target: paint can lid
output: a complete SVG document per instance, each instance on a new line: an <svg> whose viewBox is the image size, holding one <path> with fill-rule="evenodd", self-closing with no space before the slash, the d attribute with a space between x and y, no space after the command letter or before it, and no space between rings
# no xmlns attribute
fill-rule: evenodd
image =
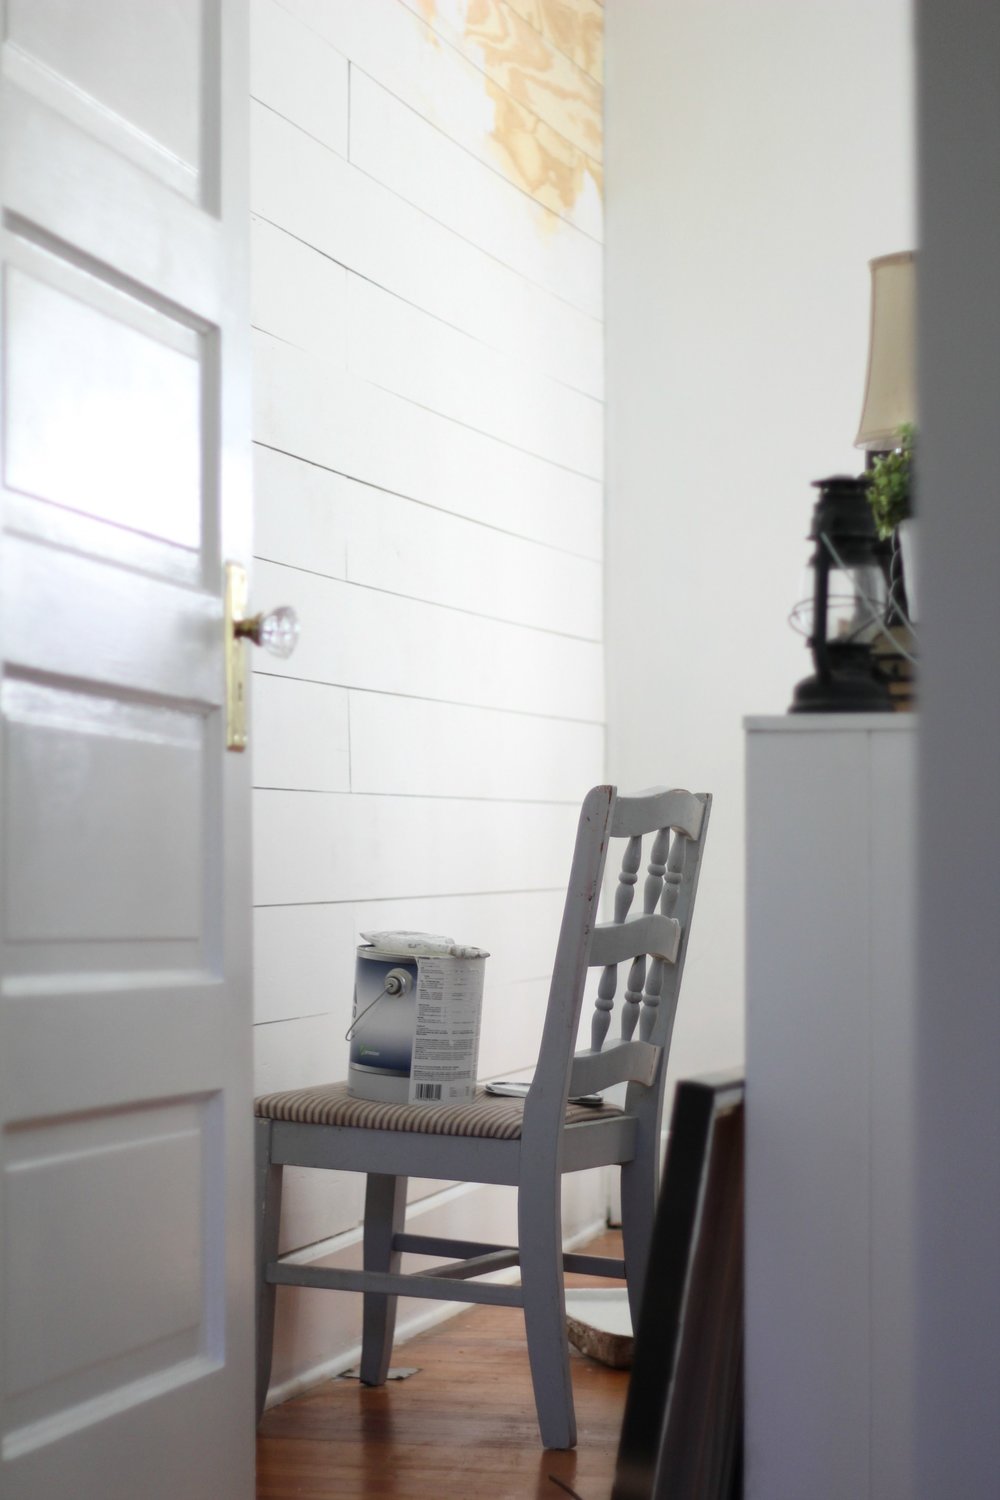
<svg viewBox="0 0 1000 1500"><path fill-rule="evenodd" d="M458 958L485 958L489 956L487 952L479 948L457 943L455 939L449 936L403 930L389 930L390 931L363 932L359 934L375 952L393 956L407 955L420 956L448 956Z"/></svg>

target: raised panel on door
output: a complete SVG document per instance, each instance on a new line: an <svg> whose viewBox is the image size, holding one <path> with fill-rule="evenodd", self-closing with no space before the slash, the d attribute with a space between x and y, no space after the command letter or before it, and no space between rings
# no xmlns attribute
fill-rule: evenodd
<svg viewBox="0 0 1000 1500"><path fill-rule="evenodd" d="M11 79L82 128L176 188L193 196L199 193L207 144L205 110L214 92L205 73L206 60L211 64L219 11L217 0L173 0L169 3L136 6L135 0L6 0L4 39L4 71Z"/></svg>
<svg viewBox="0 0 1000 1500"><path fill-rule="evenodd" d="M25 1124L12 1133L6 1155L4 1197L11 1224L5 1255L4 1310L7 1335L4 1395L14 1432L5 1439L5 1450L17 1457L99 1419L103 1405L147 1401L157 1388L204 1372L221 1363L220 1326L215 1310L222 1273L222 1242L214 1233L205 1207L220 1190L221 1158L216 1146L218 1102L209 1096ZM69 1242L81 1264L100 1266L83 1297L77 1279L65 1274L62 1243Z"/></svg>
<svg viewBox="0 0 1000 1500"><path fill-rule="evenodd" d="M209 900L203 851L206 834L206 800L215 801L213 763L219 749L205 714L93 692L71 691L8 676L0 693L4 740L2 792L7 827L2 854L7 974L86 971L202 973L205 969Z"/></svg>

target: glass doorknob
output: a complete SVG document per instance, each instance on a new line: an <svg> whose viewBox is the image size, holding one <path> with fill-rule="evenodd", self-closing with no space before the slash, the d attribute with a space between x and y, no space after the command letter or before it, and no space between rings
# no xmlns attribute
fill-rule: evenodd
<svg viewBox="0 0 1000 1500"><path fill-rule="evenodd" d="M224 566L225 735L227 751L243 752L248 745L248 675L247 654L243 649L243 641L248 640L280 658L288 658L296 647L299 635L299 622L295 609L284 607L250 616L247 609L248 583L246 570L240 562L228 561Z"/></svg>
<svg viewBox="0 0 1000 1500"><path fill-rule="evenodd" d="M300 631L299 620L295 609L283 605L265 614L261 613L234 623L235 636L249 640L280 659L286 659L292 655L298 642Z"/></svg>

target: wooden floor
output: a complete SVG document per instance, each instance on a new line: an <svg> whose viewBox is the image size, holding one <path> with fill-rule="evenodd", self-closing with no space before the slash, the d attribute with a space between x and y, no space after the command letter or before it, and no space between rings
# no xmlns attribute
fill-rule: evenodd
<svg viewBox="0 0 1000 1500"><path fill-rule="evenodd" d="M517 1309L476 1307L397 1347L393 1364L418 1367L420 1373L380 1388L364 1388L355 1381L333 1380L266 1413L258 1440L257 1500L471 1500L564 1500L566 1493L550 1476L555 1476L586 1500L609 1500L628 1373L607 1368L571 1351L579 1447L573 1452L544 1452L539 1444L521 1314ZM595 1253L620 1254L620 1238L607 1235L593 1247ZM584 1278L569 1278L572 1284L591 1284Z"/></svg>

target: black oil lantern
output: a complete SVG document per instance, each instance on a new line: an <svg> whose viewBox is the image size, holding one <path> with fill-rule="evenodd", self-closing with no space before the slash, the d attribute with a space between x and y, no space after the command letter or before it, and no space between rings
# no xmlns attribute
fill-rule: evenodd
<svg viewBox="0 0 1000 1500"><path fill-rule="evenodd" d="M820 492L814 511L810 538L816 545L810 562L814 572L812 619L809 640L816 672L795 687L790 713L891 711L892 705L887 685L874 674L871 645L882 631L887 592L879 544L867 495L867 483L864 477L835 476L815 483Z"/></svg>

